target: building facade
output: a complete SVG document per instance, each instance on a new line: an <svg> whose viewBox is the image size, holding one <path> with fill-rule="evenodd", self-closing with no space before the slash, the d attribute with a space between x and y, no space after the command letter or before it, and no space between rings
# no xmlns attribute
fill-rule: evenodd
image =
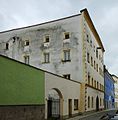
<svg viewBox="0 0 118 120"><path fill-rule="evenodd" d="M118 77L116 75L112 75L113 78L115 82L114 87L115 85L115 108L118 108Z"/></svg>
<svg viewBox="0 0 118 120"><path fill-rule="evenodd" d="M104 81L105 89L105 99L104 97L105 101L105 109L110 109L115 108L115 93L114 82L115 82L111 75L105 67L104 68L104 76L105 80L104 78L105 82Z"/></svg>
<svg viewBox="0 0 118 120"><path fill-rule="evenodd" d="M103 109L104 107L104 76L103 71L104 59L104 48L99 36L86 9L85 9L81 11L80 10L80 14L75 15L60 19L32 26L16 29L0 33L0 54L7 56L14 59L47 71L51 72L55 74L60 75L68 79L71 79L81 83L81 96L80 103L81 101L80 107L80 111L83 112L87 111Z"/></svg>

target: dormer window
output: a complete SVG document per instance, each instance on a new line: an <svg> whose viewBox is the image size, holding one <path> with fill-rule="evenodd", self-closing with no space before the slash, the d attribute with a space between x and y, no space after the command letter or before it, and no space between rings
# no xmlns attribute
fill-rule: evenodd
<svg viewBox="0 0 118 120"><path fill-rule="evenodd" d="M68 32L64 34L64 39L69 39L70 37L70 36L69 32Z"/></svg>

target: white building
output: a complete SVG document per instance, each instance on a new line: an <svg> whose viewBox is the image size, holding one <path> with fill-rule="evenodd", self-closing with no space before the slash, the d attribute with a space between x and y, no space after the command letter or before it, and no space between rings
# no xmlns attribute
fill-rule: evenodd
<svg viewBox="0 0 118 120"><path fill-rule="evenodd" d="M104 108L104 87L103 64L104 48L99 36L92 22L87 10L83 9L79 14L60 19L40 24L6 31L0 33L0 54L4 55L9 57L34 66L53 73L63 76L66 78L74 80L81 83L81 89L78 89L78 91L81 91L80 108L81 112L101 109Z"/></svg>

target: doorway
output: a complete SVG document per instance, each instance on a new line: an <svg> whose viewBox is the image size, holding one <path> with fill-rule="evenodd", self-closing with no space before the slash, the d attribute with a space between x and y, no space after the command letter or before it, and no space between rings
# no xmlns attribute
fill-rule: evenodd
<svg viewBox="0 0 118 120"><path fill-rule="evenodd" d="M99 97L97 95L96 100L96 111L99 111Z"/></svg>
<svg viewBox="0 0 118 120"><path fill-rule="evenodd" d="M53 89L49 91L47 103L47 115L48 119L55 119L53 120L57 119L56 120L61 118L62 114L62 96L61 92L57 89Z"/></svg>
<svg viewBox="0 0 118 120"><path fill-rule="evenodd" d="M70 113L68 113L71 118L72 114L72 99L69 99L68 102L68 112Z"/></svg>

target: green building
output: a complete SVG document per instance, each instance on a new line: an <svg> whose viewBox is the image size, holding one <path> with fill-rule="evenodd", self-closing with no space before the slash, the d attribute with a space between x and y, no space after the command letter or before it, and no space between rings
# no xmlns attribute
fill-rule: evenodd
<svg viewBox="0 0 118 120"><path fill-rule="evenodd" d="M37 118L44 119L44 95L45 90L44 85L44 71L42 71L31 66L29 66L9 58L0 55L0 119L2 116L2 119L10 119L15 120L19 118L19 119L23 119L26 120L26 117L28 120L33 119L37 120Z"/></svg>

